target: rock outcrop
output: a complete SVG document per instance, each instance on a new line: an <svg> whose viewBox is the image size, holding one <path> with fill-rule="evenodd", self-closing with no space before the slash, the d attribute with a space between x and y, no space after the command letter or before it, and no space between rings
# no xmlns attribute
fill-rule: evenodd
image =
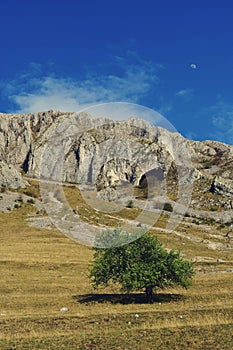
<svg viewBox="0 0 233 350"><path fill-rule="evenodd" d="M0 187L3 189L9 188L13 189L24 188L26 187L27 183L23 178L20 172L12 165L10 165L5 162L4 161L0 160Z"/></svg>
<svg viewBox="0 0 233 350"><path fill-rule="evenodd" d="M20 114L0 114L0 151L1 159L5 160L8 163L24 169L26 172L28 169L28 164L27 164L30 153L35 144L39 143L44 134L54 127L58 123L59 117L63 117L69 115L56 111L49 111L47 112L19 115Z"/></svg>
<svg viewBox="0 0 233 350"><path fill-rule="evenodd" d="M198 183L196 190L200 192L205 192L207 187L209 192L215 195L219 194L233 200L233 187L231 179L233 178L233 146L214 141L208 141L200 142L188 140L177 133L168 131L160 127L151 126L148 122L135 118L131 118L125 121L117 121L102 118L94 119L86 113L62 113L58 111L50 111L23 115L0 114L0 154L2 167L0 181L4 186L17 188L25 184L19 171L23 170L28 176L49 178L54 180L81 183L89 183L96 184L98 191L111 188L114 196L114 189L120 182L128 182L138 187L143 177L154 169L161 169L165 179L172 166L176 172L175 177L179 178L181 189L188 184Z"/></svg>
<svg viewBox="0 0 233 350"><path fill-rule="evenodd" d="M233 181L222 177L217 176L212 180L210 191L215 194L221 195L225 195L231 197L233 196Z"/></svg>

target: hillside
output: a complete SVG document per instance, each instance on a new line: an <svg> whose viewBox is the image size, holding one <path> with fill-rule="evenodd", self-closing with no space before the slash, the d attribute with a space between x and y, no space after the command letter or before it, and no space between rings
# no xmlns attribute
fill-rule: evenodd
<svg viewBox="0 0 233 350"><path fill-rule="evenodd" d="M0 115L0 147L1 151L0 174L1 189L0 198L0 269L1 273L0 302L0 349L125 349L189 349L193 350L232 349L233 303L233 247L232 216L233 198L232 173L232 146L213 141L197 142L186 139L177 133L172 133L160 127L150 126L147 122L133 118L126 121L117 122L110 119L94 119L89 115L51 111L42 113L22 115ZM173 289L158 291L156 303L147 306L143 293L128 295L122 294L118 288L112 287L94 291L87 278L92 256L91 244L97 232L109 227L117 227L128 229L146 227L152 234L156 234L167 249L179 249L185 258L194 261L196 273L193 286L187 290Z"/></svg>
<svg viewBox="0 0 233 350"><path fill-rule="evenodd" d="M136 118L132 118L125 121L116 121L104 118L94 119L86 113L62 113L55 110L41 113L22 115L1 114L0 135L1 172L0 181L2 186L16 188L22 187L24 182L21 178L19 171L26 177L40 178L83 185L87 184L93 185L96 192L96 197L112 201L127 200L127 194L120 190L122 185L131 185L132 188L147 187L147 191L141 191L138 196L140 199L140 194L150 202L152 197L158 196L162 202L170 201L177 213L185 211L182 205L188 208L196 210L195 215L201 216L203 211L216 211L215 217L224 221L229 221L233 207L233 166L232 162L233 146L214 141L197 142L186 139L179 134L170 132L160 127L152 126L145 121ZM12 177L9 171L5 174L6 165L12 167ZM191 197L192 192L192 198L182 199L182 197Z"/></svg>

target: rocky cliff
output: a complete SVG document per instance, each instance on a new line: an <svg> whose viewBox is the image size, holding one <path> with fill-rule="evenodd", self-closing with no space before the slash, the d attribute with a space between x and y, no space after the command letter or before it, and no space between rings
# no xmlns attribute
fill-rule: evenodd
<svg viewBox="0 0 233 350"><path fill-rule="evenodd" d="M162 182L165 178L175 193L178 184L181 188L191 183L196 194L212 194L213 197L204 196L204 201L214 200L214 204L220 207L228 206L233 196L232 177L233 179L233 147L219 142L211 141L198 142L189 140L177 133L170 132L160 127L151 126L145 121L134 118L119 122L109 119L94 119L89 115L85 113L76 114L72 113L62 113L57 110L39 113L22 115L0 114L0 151L2 168L0 178L1 185L9 187L19 187L25 185L18 171L23 170L25 174L31 177L40 177L69 182L95 184L98 191L104 194L106 189L113 188L122 183L130 183L136 186L142 185L143 178L147 177L148 186L153 171L160 169L163 174L164 179L155 176L157 182ZM203 195L199 197L197 205L202 205Z"/></svg>
<svg viewBox="0 0 233 350"><path fill-rule="evenodd" d="M4 189L10 188L14 189L25 188L27 184L27 183L23 178L21 175L21 174L13 165L9 164L2 160L0 160L0 186Z"/></svg>

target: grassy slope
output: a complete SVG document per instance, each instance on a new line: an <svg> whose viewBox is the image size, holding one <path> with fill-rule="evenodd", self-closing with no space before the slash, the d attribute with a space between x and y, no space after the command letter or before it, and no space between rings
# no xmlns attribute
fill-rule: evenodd
<svg viewBox="0 0 233 350"><path fill-rule="evenodd" d="M232 349L233 345L232 331L233 327L233 273L221 272L232 267L233 255L232 250L209 250L204 242L196 243L185 238L156 231L162 242L169 248L180 248L187 258L202 256L212 258L211 262L205 261L196 266L202 273L196 275L193 286L187 292L179 289L160 292L157 303L150 305L144 304L144 296L136 293L131 299L126 296L112 294L120 291L112 288L98 291L98 297L91 295L93 291L86 277L92 253L88 247L81 246L55 230L36 229L25 225L25 218L33 210L33 206L25 205L24 207L5 214L0 214L0 271L1 275L0 294L0 349L144 349ZM208 232L207 228L182 223L180 230L204 239L208 238L210 233L218 233L215 229ZM157 225L163 227L164 216ZM69 311L61 312L61 307L67 307ZM66 194L72 199L71 189ZM134 314L140 315L137 319Z"/></svg>

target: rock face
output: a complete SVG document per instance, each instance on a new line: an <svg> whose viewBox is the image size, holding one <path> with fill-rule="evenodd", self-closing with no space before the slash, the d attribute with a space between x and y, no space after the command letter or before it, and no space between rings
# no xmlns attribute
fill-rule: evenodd
<svg viewBox="0 0 233 350"><path fill-rule="evenodd" d="M9 188L13 189L24 188L26 187L27 183L22 177L21 173L12 165L10 165L5 162L1 160L0 163L0 186L3 188Z"/></svg>
<svg viewBox="0 0 233 350"><path fill-rule="evenodd" d="M176 133L170 133L162 128L150 126L147 122L136 119L130 119L126 121L116 122L110 120L96 119L92 119L87 115L75 115L69 118L68 126L65 119L51 134L48 130L31 148L28 163L28 174L31 176L41 176L64 181L80 183L95 183L100 187L115 186L117 182L126 180L138 186L142 175L155 168L160 168L167 172L173 162L178 166L189 168L191 164L190 154L188 144L182 136Z"/></svg>
<svg viewBox="0 0 233 350"><path fill-rule="evenodd" d="M225 179L221 177L217 176L216 176L212 182L210 190L213 193L221 195L225 195L231 197L233 196L233 181L231 180Z"/></svg>
<svg viewBox="0 0 233 350"><path fill-rule="evenodd" d="M47 112L39 113L22 115L6 114L0 114L0 154L2 159L9 163L19 167L23 167L27 172L27 163L31 150L35 144L39 142L43 135L58 122L59 117L64 116L61 112L55 111L49 111Z"/></svg>
<svg viewBox="0 0 233 350"><path fill-rule="evenodd" d="M232 160L233 156L233 147L219 142L211 141L198 142L185 139L180 134L168 131L162 128L149 125L146 121L133 118L119 122L109 119L94 119L86 113L62 113L58 111L50 111L23 115L0 114L0 153L2 164L0 179L0 183L8 187L17 188L25 184L18 170L23 169L28 176L49 178L54 180L81 183L91 183L96 185L98 192L107 189L114 195L114 189L120 182L127 182L136 186L140 185L143 177L155 169L162 169L165 179L171 168L175 169L176 175L180 180L181 189L188 184L198 183L197 191L202 192L207 190L214 195L226 197L231 200L233 196L233 185L231 181L233 174Z"/></svg>

